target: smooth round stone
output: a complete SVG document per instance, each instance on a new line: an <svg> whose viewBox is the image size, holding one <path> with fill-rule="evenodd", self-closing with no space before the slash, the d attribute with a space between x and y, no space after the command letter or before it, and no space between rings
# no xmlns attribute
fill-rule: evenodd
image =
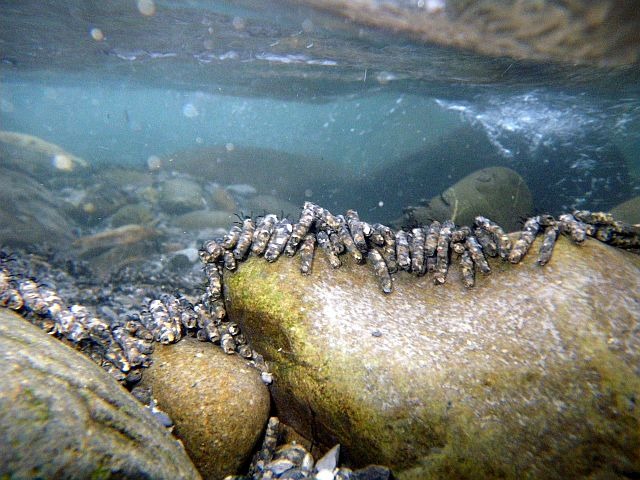
<svg viewBox="0 0 640 480"><path fill-rule="evenodd" d="M5 309L0 310L0 478L148 478L172 480L178 478L198 479L200 476L180 444L153 416L108 374L82 354L45 333L24 319Z"/></svg>
<svg viewBox="0 0 640 480"><path fill-rule="evenodd" d="M369 265L354 265L345 254L342 268L331 269L323 252L317 252L310 276L299 273L300 258L280 257L274 264L254 257L224 275L229 316L240 323L255 350L264 355L275 378L271 388L278 417L304 435L326 446L342 444L341 457L351 468L373 463L390 466L399 479L518 478L609 478L640 470L640 329L640 257L589 239L580 247L561 236L549 264L541 268L535 261L540 237L520 265L491 259L492 273L487 276L477 275L475 288L464 288L455 262L444 285L434 285L432 276L417 277L404 272L394 275L394 292L383 295Z"/></svg>
<svg viewBox="0 0 640 480"><path fill-rule="evenodd" d="M508 231L514 231L518 229L523 219L527 217L533 212L533 205L532 196L523 178L513 170L505 167L490 167L473 172L456 183L437 196L433 197L425 207L417 207L413 213L413 217L421 224L427 224L434 220L443 221L449 219L453 220L457 225L472 225L476 216L481 215L486 216L503 227Z"/></svg>
<svg viewBox="0 0 640 480"><path fill-rule="evenodd" d="M231 474L239 473L250 458L268 419L270 402L268 390L262 382L258 371L247 365L246 361L238 356L225 354L220 348L210 343L200 342L193 338L185 338L173 345L157 345L153 355L154 363L143 375L143 385L150 386L160 409L166 412L175 423L174 434L179 437L204 478L219 479Z"/></svg>
<svg viewBox="0 0 640 480"><path fill-rule="evenodd" d="M173 178L165 181L161 185L159 201L161 206L167 213L174 214L179 214L199 209L204 206L203 193L202 187L194 181L183 178Z"/></svg>

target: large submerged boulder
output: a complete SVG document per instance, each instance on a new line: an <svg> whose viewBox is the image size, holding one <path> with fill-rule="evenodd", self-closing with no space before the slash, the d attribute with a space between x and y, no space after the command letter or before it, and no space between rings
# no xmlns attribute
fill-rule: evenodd
<svg viewBox="0 0 640 480"><path fill-rule="evenodd" d="M227 306L232 318L241 324L253 347L264 355L274 375L272 393L279 417L319 443L342 445L344 457L353 467L371 463L388 464L401 479L486 478L608 478L640 472L640 341L640 258L590 239L578 247L563 237L558 240L551 263L541 268L532 253L518 266L493 260L491 274L477 279L475 288L463 288L457 266L450 268L447 284L436 286L430 276L417 277L404 273L394 275L394 293L382 295L369 266L347 264L338 269L330 268L322 252L317 252L311 276L299 274L299 259L281 258L273 264L252 257L234 273L225 273ZM536 252L540 239L532 247Z"/></svg>
<svg viewBox="0 0 640 480"><path fill-rule="evenodd" d="M153 355L154 363L145 373L142 383L151 387L153 395L161 409L167 412L175 424L174 432L183 442L186 449L204 478L219 479L231 474L239 473L249 460L268 419L270 402L268 390L262 382L258 371L246 365L246 361L238 356L227 355L219 348L210 343L204 343L192 338L185 338L173 345L157 345Z"/></svg>
<svg viewBox="0 0 640 480"><path fill-rule="evenodd" d="M85 356L48 335L22 318L0 307L0 478L112 478L197 479L201 477L178 441L138 402L109 375Z"/></svg>
<svg viewBox="0 0 640 480"><path fill-rule="evenodd" d="M516 230L521 222L533 212L533 203L532 196L523 178L514 170L504 167L489 167L471 173L431 199L425 206L406 208L402 223L410 225L421 224L427 224L434 220L443 221L449 219L460 225L471 225L477 215L484 215L501 225L509 231Z"/></svg>

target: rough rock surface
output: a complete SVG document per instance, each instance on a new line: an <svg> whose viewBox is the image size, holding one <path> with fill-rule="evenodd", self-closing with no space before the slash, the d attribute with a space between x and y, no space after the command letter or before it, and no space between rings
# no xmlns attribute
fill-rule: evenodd
<svg viewBox="0 0 640 480"><path fill-rule="evenodd" d="M119 478L196 479L200 476L180 445L162 425L109 375L83 355L46 334L20 317L4 309L0 309L0 431L0 478Z"/></svg>
<svg viewBox="0 0 640 480"><path fill-rule="evenodd" d="M263 353L275 377L272 392L280 419L328 446L340 441L346 459L356 466L369 463L388 464L401 479L458 478L609 478L640 471L640 409L637 404L640 393L640 258L589 239L580 247L560 237L550 264L540 267L531 253L518 266L494 261L492 274L477 278L474 289L463 288L457 265L450 270L446 285L435 286L430 276L418 278L405 273L394 275L394 293L383 296L369 266L347 264L333 271L322 252L317 252L311 276L299 275L299 259L282 257L272 265L255 257L242 264L236 273L224 275L228 310L258 352ZM531 247L537 252L541 239Z"/></svg>
<svg viewBox="0 0 640 480"><path fill-rule="evenodd" d="M175 344L168 346L158 345L154 353L154 363L145 373L143 379L144 385L149 385L160 408L169 414L175 424L174 434L179 437L204 478L219 479L227 475L239 473L248 461L268 419L270 404L269 394L256 370L246 365L246 361L237 356L227 355L219 348L209 343L203 343L191 338L186 338Z"/></svg>
<svg viewBox="0 0 640 480"><path fill-rule="evenodd" d="M466 176L440 194L432 198L426 206L414 208L411 217L421 224L426 224L433 220L443 221L449 219L460 225L471 225L477 215L487 216L509 231L516 230L524 218L529 216L533 211L533 205L532 196L523 178L517 172L505 167L491 167L479 170Z"/></svg>

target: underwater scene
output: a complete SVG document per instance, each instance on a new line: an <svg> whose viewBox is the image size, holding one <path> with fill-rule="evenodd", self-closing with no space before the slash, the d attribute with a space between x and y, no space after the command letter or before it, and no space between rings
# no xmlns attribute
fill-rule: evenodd
<svg viewBox="0 0 640 480"><path fill-rule="evenodd" d="M640 11L634 2L573 0L185 0L0 0L0 463L0 478L296 479L347 480L639 478L640 469Z"/></svg>

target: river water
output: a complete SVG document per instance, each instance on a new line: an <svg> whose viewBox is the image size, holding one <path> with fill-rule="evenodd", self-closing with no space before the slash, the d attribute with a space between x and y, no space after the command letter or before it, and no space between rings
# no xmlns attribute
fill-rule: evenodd
<svg viewBox="0 0 640 480"><path fill-rule="evenodd" d="M190 156L209 155L208 148L224 146L228 150L256 149L295 155L297 159L273 189L268 186L270 162L257 163L256 171L235 172L231 179L214 159L206 175L236 184L247 184L297 204L309 198L339 211L355 207L377 219L397 218L402 208L435 195L472 171L489 166L508 166L522 175L532 191L536 210L554 213L572 208L607 210L637 195L640 184L640 76L637 66L600 67L487 57L465 51L413 42L401 34L372 28L302 6L279 2L35 2L2 2L1 129L27 133L61 146L88 161L96 169L117 165L145 169L150 158L169 159L180 152Z"/></svg>

